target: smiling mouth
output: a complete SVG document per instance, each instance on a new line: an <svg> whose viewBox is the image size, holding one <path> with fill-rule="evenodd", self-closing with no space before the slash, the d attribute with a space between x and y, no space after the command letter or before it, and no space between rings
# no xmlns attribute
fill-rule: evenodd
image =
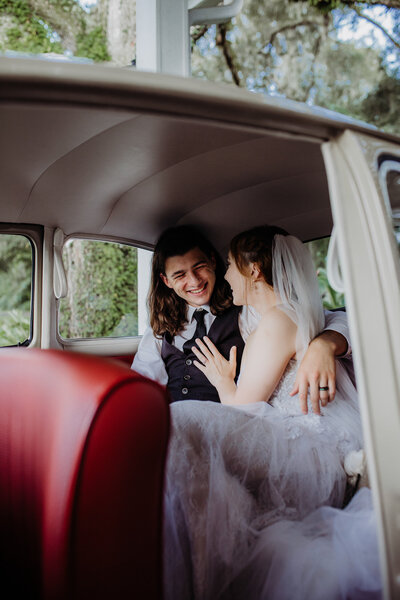
<svg viewBox="0 0 400 600"><path fill-rule="evenodd" d="M194 290L189 290L189 293L196 295L200 295L206 288L208 284L206 282L202 287Z"/></svg>

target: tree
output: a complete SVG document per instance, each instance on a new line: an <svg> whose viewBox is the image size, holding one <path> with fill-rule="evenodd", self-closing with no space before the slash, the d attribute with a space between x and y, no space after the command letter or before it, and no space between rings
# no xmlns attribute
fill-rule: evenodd
<svg viewBox="0 0 400 600"><path fill-rule="evenodd" d="M15 309L15 308L29 311L31 299L32 248L30 242L26 237L21 235L3 234L0 239L0 311Z"/></svg>
<svg viewBox="0 0 400 600"><path fill-rule="evenodd" d="M24 342L29 337L32 272L32 247L28 239L23 235L3 234L0 238L0 346L13 345Z"/></svg>
<svg viewBox="0 0 400 600"><path fill-rule="evenodd" d="M360 0L356 1L352 0L308 0L309 5L318 9L324 14L335 13L337 19L350 19L354 26L361 20L365 20L378 31L385 35L389 48L400 49L400 0ZM291 2L298 2L303 0L291 0ZM372 14L371 8L375 9Z"/></svg>
<svg viewBox="0 0 400 600"><path fill-rule="evenodd" d="M395 69L389 65L397 48L388 42L387 47L369 47L364 44L350 40L344 41L340 34L346 15L316 6L310 6L312 0L308 2L297 0L245 0L243 11L231 24L208 28L195 28L192 33L194 39L192 57L193 74L203 78L234 83L257 92L284 96L292 99L322 106L372 122L391 131L400 131L400 117L396 116L394 105L398 81ZM390 117L380 110L386 106L382 103L384 91L391 89ZM400 17L400 11L392 9L394 24ZM375 96L377 101L375 110L374 101Z"/></svg>
<svg viewBox="0 0 400 600"><path fill-rule="evenodd" d="M90 337L102 337L132 335L137 335L137 249L126 245L88 240L74 239L63 248L63 259L67 274L68 286L68 296L60 301L59 322L59 331L63 338Z"/></svg>
<svg viewBox="0 0 400 600"><path fill-rule="evenodd" d="M128 0L100 0L86 11L78 0L0 0L0 15L1 19L0 38L0 50L9 50L33 53L56 53L88 58L96 62L112 62L116 64L130 64L136 53L132 49L135 39L135 3Z"/></svg>

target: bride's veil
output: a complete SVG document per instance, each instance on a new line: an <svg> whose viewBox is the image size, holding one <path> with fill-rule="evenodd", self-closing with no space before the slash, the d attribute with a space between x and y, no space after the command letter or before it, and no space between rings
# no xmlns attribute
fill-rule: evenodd
<svg viewBox="0 0 400 600"><path fill-rule="evenodd" d="M278 295L279 307L297 324L296 351L296 359L301 359L310 341L320 333L324 326L324 314L315 270L309 250L299 239L294 236L275 234L274 241L272 270L274 291Z"/></svg>

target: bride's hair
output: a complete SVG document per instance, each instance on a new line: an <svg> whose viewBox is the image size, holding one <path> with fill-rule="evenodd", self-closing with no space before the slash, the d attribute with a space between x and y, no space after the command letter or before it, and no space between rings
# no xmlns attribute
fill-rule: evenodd
<svg viewBox="0 0 400 600"><path fill-rule="evenodd" d="M255 263L259 268L267 284L273 286L273 251L275 234L279 234L285 236L290 235L280 227L265 225L256 227L238 234L230 241L230 252L239 270L243 275L247 275L247 268L250 263Z"/></svg>
<svg viewBox="0 0 400 600"><path fill-rule="evenodd" d="M278 227L265 225L242 232L233 238L230 245L230 252L239 270L243 275L247 275L249 263L254 263L258 266L267 284L273 287L278 300L278 307L292 319L297 326L296 348L297 358L301 358L310 341L319 334L324 325L324 316L315 268L309 251L299 239L290 235L284 230Z"/></svg>

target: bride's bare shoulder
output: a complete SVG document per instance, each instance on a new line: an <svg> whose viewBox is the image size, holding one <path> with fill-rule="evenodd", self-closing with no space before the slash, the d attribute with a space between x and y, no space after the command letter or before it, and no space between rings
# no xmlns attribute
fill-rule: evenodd
<svg viewBox="0 0 400 600"><path fill-rule="evenodd" d="M271 333L284 334L295 334L297 330L297 327L293 320L282 310L278 306L274 306L269 309L261 318L259 325L260 328Z"/></svg>

